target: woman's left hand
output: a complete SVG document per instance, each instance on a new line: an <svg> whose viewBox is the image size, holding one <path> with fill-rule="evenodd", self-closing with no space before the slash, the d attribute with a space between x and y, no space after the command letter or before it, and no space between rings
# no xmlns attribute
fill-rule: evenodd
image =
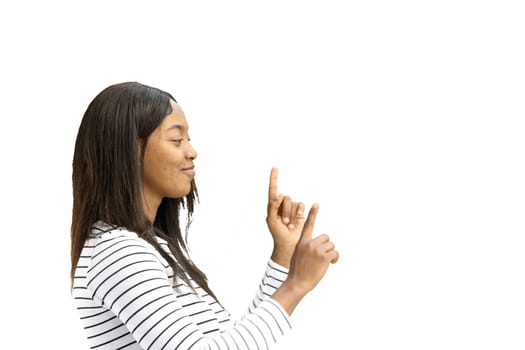
<svg viewBox="0 0 525 350"><path fill-rule="evenodd" d="M269 188L269 192L266 221L269 229L274 241L274 248L272 254L272 260L281 265L288 268L296 245L301 235L305 220L304 213L305 208L304 203L292 201L290 197L278 193L278 169L274 166L271 170Z"/></svg>

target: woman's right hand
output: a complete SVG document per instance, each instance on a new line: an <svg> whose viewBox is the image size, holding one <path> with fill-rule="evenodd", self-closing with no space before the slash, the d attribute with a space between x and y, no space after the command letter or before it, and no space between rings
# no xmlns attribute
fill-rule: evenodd
<svg viewBox="0 0 525 350"><path fill-rule="evenodd" d="M319 210L319 204L315 203L310 209L299 240L296 246L292 257L288 276L279 289L274 292L273 298L280 303L290 315L302 298L315 287L324 276L330 264L336 263L339 258L339 253L335 248L335 244L331 242L328 235L322 234L313 239L313 233L316 217Z"/></svg>
<svg viewBox="0 0 525 350"><path fill-rule="evenodd" d="M288 278L292 280L301 288L307 292L311 291L324 276L328 268L330 263L336 263L339 257L339 253L335 248L335 244L331 242L327 234L322 234L314 238L312 238L315 221L319 208L319 204L315 203L310 209L299 240L296 246L292 259Z"/></svg>

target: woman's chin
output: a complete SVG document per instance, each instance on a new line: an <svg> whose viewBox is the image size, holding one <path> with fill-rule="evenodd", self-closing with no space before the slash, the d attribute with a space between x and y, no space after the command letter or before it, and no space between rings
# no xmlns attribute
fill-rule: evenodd
<svg viewBox="0 0 525 350"><path fill-rule="evenodd" d="M177 191L177 192L170 195L169 198L175 199L179 198L183 198L187 196L191 191L191 187L187 187L189 188L187 190L183 190Z"/></svg>

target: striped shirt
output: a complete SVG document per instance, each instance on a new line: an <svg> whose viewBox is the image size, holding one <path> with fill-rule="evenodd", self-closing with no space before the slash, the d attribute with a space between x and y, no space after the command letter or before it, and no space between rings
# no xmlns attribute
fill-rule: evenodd
<svg viewBox="0 0 525 350"><path fill-rule="evenodd" d="M287 269L270 260L254 299L240 319L234 321L226 310L194 282L191 287L174 275L173 270L152 245L124 228L117 228L98 222L94 226L92 236L85 243L75 274L72 294L91 349L106 350L172 349L245 350L252 349L269 350L291 328L289 316L280 305L270 297L287 276ZM160 245L169 253L166 242L158 238Z"/></svg>

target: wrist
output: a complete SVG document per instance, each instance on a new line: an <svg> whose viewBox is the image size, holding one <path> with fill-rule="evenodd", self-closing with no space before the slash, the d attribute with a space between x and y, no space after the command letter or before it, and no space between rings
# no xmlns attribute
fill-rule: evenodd
<svg viewBox="0 0 525 350"><path fill-rule="evenodd" d="M290 247L274 246L271 256L271 259L276 263L288 269L290 268L291 259L294 251L294 247Z"/></svg>
<svg viewBox="0 0 525 350"><path fill-rule="evenodd" d="M278 302L286 311L290 315L292 314L296 307L308 292L306 288L300 287L302 286L288 279L283 282L283 283L274 293L271 298Z"/></svg>

